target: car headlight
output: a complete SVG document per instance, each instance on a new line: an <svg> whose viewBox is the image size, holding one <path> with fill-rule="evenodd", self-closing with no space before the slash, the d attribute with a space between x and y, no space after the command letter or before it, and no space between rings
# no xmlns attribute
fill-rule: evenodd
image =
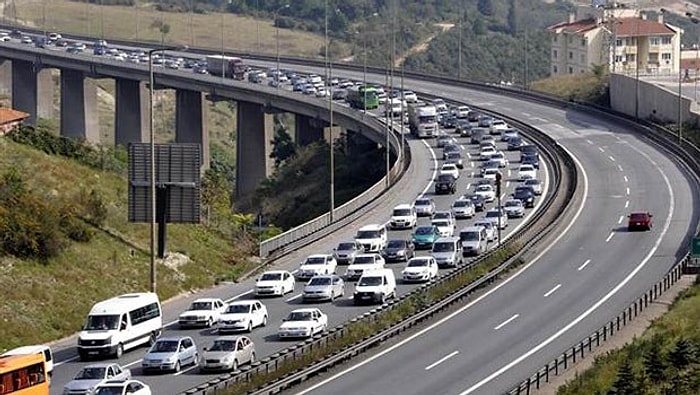
<svg viewBox="0 0 700 395"><path fill-rule="evenodd" d="M397 255L401 256L405 255L405 251L397 251Z"/></svg>

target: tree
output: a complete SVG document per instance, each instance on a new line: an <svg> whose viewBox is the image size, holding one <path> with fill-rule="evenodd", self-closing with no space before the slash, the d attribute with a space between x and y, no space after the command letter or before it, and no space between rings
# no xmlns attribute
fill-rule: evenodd
<svg viewBox="0 0 700 395"><path fill-rule="evenodd" d="M673 367L679 370L682 370L692 364L697 360L697 352L695 344L691 341L685 338L681 338L676 344L675 348L669 353L669 361Z"/></svg>
<svg viewBox="0 0 700 395"><path fill-rule="evenodd" d="M639 395L637 379L634 373L631 365L629 361L625 361L618 371L617 378L612 387L608 392L608 395Z"/></svg>
<svg viewBox="0 0 700 395"><path fill-rule="evenodd" d="M493 16L495 13L495 7L492 0L478 0L477 7L479 11L480 12L485 16Z"/></svg>
<svg viewBox="0 0 700 395"><path fill-rule="evenodd" d="M287 131L281 124L277 124L275 129L275 133L272 142L273 147L269 157L275 159L275 167L279 168L281 166L290 158L296 154L296 145Z"/></svg>
<svg viewBox="0 0 700 395"><path fill-rule="evenodd" d="M656 386L665 380L665 375L666 363L661 348L658 344L654 344L650 350L644 356L644 369L647 375Z"/></svg>
<svg viewBox="0 0 700 395"><path fill-rule="evenodd" d="M161 35L161 43L165 43L165 38L170 31L171 28L169 24L164 22L162 19L158 19L160 20L156 20L151 24L151 28L158 31Z"/></svg>
<svg viewBox="0 0 700 395"><path fill-rule="evenodd" d="M518 29L518 11L517 0L510 0L507 18L508 24L508 28L511 35L516 36Z"/></svg>

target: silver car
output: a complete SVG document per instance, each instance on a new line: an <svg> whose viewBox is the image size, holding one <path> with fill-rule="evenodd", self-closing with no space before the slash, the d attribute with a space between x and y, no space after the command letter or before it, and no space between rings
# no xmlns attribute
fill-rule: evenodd
<svg viewBox="0 0 700 395"><path fill-rule="evenodd" d="M536 195L541 195L542 191L542 184L540 180L536 178L532 178L524 181L523 185L526 186L532 187L533 190Z"/></svg>
<svg viewBox="0 0 700 395"><path fill-rule="evenodd" d="M362 253L364 249L361 244L355 241L350 241L348 242L343 242L339 243L337 247L333 250L333 254L338 264L345 264L349 265L353 263L356 255Z"/></svg>
<svg viewBox="0 0 700 395"><path fill-rule="evenodd" d="M251 339L246 336L223 336L215 339L213 345L209 348L204 348L199 367L201 371L212 370L237 370L240 365L252 363L255 361L255 348Z"/></svg>
<svg viewBox="0 0 700 395"><path fill-rule="evenodd" d="M63 392L64 395L85 395L92 394L97 386L108 381L124 381L131 378L131 373L129 369L124 369L116 363L99 363L85 366L74 376L73 380L64 385Z"/></svg>
<svg viewBox="0 0 700 395"><path fill-rule="evenodd" d="M433 200L429 198L418 198L414 203L414 207L418 216L432 216L435 211L436 206Z"/></svg>
<svg viewBox="0 0 700 395"><path fill-rule="evenodd" d="M308 283L305 285L302 296L303 301L318 301L327 300L332 301L338 297L342 297L345 291L345 287L343 279L336 275L317 275L310 279Z"/></svg>
<svg viewBox="0 0 700 395"><path fill-rule="evenodd" d="M188 336L174 336L170 337L160 337L147 352L142 361L142 369L144 372L155 371L170 371L179 372L182 366L195 365L198 363L198 353L197 348L192 338Z"/></svg>

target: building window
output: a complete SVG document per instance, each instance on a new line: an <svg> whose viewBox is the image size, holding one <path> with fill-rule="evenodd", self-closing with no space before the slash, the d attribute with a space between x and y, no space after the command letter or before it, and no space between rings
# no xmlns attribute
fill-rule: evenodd
<svg viewBox="0 0 700 395"><path fill-rule="evenodd" d="M617 39L616 40L616 46L620 47L623 46L623 40L619 38Z"/></svg>
<svg viewBox="0 0 700 395"><path fill-rule="evenodd" d="M659 60L658 57L658 53L649 53L648 56L648 63L651 63L658 64Z"/></svg>
<svg viewBox="0 0 700 395"><path fill-rule="evenodd" d="M672 37L666 36L661 38L661 43L665 45L670 45L672 42Z"/></svg>
<svg viewBox="0 0 700 395"><path fill-rule="evenodd" d="M554 35L553 38L553 42L558 42L558 35Z"/></svg>
<svg viewBox="0 0 700 395"><path fill-rule="evenodd" d="M568 39L568 43L572 44L573 42L573 36L569 36Z"/></svg>
<svg viewBox="0 0 700 395"><path fill-rule="evenodd" d="M587 41L586 38L582 38L581 41L581 46L585 47L587 45Z"/></svg>
<svg viewBox="0 0 700 395"><path fill-rule="evenodd" d="M573 67L569 67L569 74L573 74L574 72Z"/></svg>
<svg viewBox="0 0 700 395"><path fill-rule="evenodd" d="M661 41L659 37L650 37L649 39L650 45L655 46L656 46L660 45L660 41Z"/></svg>
<svg viewBox="0 0 700 395"><path fill-rule="evenodd" d="M555 65L553 65L553 74L557 74L558 72L558 67Z"/></svg>
<svg viewBox="0 0 700 395"><path fill-rule="evenodd" d="M662 60L669 61L671 60L671 53L662 53Z"/></svg>
<svg viewBox="0 0 700 395"><path fill-rule="evenodd" d="M623 57L620 55L616 55L614 59L615 64L616 63L619 63L623 61Z"/></svg>
<svg viewBox="0 0 700 395"><path fill-rule="evenodd" d="M628 54L626 57L626 61L629 63L633 63L636 62L636 55L634 54Z"/></svg>
<svg viewBox="0 0 700 395"><path fill-rule="evenodd" d="M581 54L580 57L580 63L585 63L585 54Z"/></svg>
<svg viewBox="0 0 700 395"><path fill-rule="evenodd" d="M569 52L569 59L573 59L573 52Z"/></svg>
<svg viewBox="0 0 700 395"><path fill-rule="evenodd" d="M556 59L558 58L558 52L557 50L553 50L553 58Z"/></svg>

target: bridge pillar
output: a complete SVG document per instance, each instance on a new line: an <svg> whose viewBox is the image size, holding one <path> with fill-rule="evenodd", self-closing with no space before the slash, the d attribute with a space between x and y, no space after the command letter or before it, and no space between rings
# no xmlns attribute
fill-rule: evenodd
<svg viewBox="0 0 700 395"><path fill-rule="evenodd" d="M82 138L92 143L100 143L100 137L98 121L97 102L97 89L93 80L86 78L84 72L67 69L62 69L60 76L61 101L60 104L61 115L60 120L60 132L62 136L74 138Z"/></svg>
<svg viewBox="0 0 700 395"><path fill-rule="evenodd" d="M7 96L9 97L11 95L12 85L12 62L3 58L0 62L0 95Z"/></svg>
<svg viewBox="0 0 700 395"><path fill-rule="evenodd" d="M209 140L208 131L206 127L206 110L205 95L201 92L182 89L176 90L175 129L175 142L180 143L196 143L201 144L202 154L202 170L208 169L210 164L209 151Z"/></svg>
<svg viewBox="0 0 700 395"><path fill-rule="evenodd" d="M263 106L247 102L239 101L237 115L237 153L236 176L236 193L238 197L244 197L250 195L259 186L260 182L271 175L274 169L274 159L269 157L273 149L271 141L274 137L274 123L273 114L266 114Z"/></svg>
<svg viewBox="0 0 700 395"><path fill-rule="evenodd" d="M304 146L320 140L324 139L324 128L328 125L325 121L299 114L295 114L295 129L294 140L297 145Z"/></svg>
<svg viewBox="0 0 700 395"><path fill-rule="evenodd" d="M115 80L116 94L115 135L115 143L125 147L132 142L148 142L150 135L150 110L149 94L146 83L134 80L122 79Z"/></svg>
<svg viewBox="0 0 700 395"><path fill-rule="evenodd" d="M38 117L47 118L53 118L53 85L50 69L42 69L33 62L18 60L12 60L12 108L31 114L26 122L31 125L35 125Z"/></svg>

